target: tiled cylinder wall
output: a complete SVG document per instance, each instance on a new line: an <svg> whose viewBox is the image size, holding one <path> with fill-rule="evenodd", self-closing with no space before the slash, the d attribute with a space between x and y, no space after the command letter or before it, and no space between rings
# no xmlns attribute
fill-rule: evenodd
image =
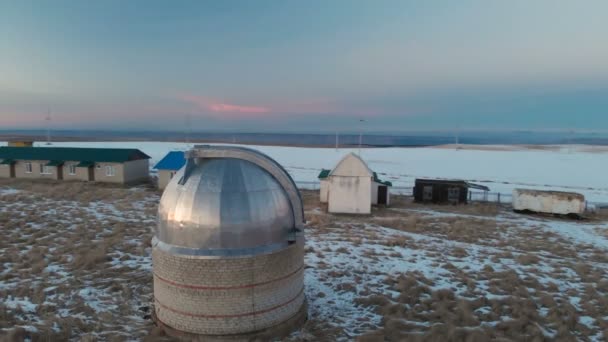
<svg viewBox="0 0 608 342"><path fill-rule="evenodd" d="M205 335L226 335L250 333L271 327L291 318L299 311L304 302L303 284L304 270L302 241L275 253L244 258L204 259L187 258L169 254L157 248L153 248L155 310L158 318L165 324L175 329L186 332Z"/></svg>

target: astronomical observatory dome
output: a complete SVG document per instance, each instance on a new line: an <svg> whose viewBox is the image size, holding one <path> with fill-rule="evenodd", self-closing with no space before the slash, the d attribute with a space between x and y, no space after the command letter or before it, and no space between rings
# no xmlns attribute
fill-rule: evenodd
<svg viewBox="0 0 608 342"><path fill-rule="evenodd" d="M306 313L303 289L304 221L300 195L292 179L280 165L267 156L252 149L207 145L197 146L186 154L187 163L174 177L166 188L160 201L157 226L154 230L153 247L155 319L170 335L189 338L216 338L241 336L245 339L277 337L278 331L287 331L305 319Z"/></svg>
<svg viewBox="0 0 608 342"><path fill-rule="evenodd" d="M159 240L172 245L196 249L211 250L225 250L226 253L255 248L278 246L286 243L289 232L294 226L293 210L286 192L272 175L258 165L246 160L222 158L201 160L192 171L184 185L173 182L168 185L160 203L158 227L156 235ZM183 169L174 178L183 177Z"/></svg>

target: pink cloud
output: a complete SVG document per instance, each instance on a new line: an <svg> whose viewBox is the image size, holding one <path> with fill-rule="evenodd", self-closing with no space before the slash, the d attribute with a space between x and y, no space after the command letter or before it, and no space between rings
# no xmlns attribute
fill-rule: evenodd
<svg viewBox="0 0 608 342"><path fill-rule="evenodd" d="M209 105L209 110L216 112L226 112L249 113L266 113L270 112L270 109L265 107L245 106L236 105L221 103L214 103Z"/></svg>
<svg viewBox="0 0 608 342"><path fill-rule="evenodd" d="M370 117L395 114L404 114L404 110L398 113L394 113L386 109L369 106L354 105L346 103L340 103L331 99L321 98L296 101L277 101L271 105L258 106L229 103L196 95L180 93L175 97L179 100L187 104L198 113L202 112L219 118L230 119L264 118L269 117L303 115L323 115L361 117Z"/></svg>
<svg viewBox="0 0 608 342"><path fill-rule="evenodd" d="M272 113L271 107L244 105L225 103L221 101L213 100L199 96L187 94L180 94L176 97L180 100L195 106L199 110L215 113L227 114L233 117L248 117L248 114L268 114ZM226 115L222 115L222 117L227 117Z"/></svg>

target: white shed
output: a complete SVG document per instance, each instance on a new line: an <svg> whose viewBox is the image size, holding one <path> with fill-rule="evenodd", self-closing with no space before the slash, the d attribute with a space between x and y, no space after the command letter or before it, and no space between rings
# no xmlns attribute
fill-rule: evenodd
<svg viewBox="0 0 608 342"><path fill-rule="evenodd" d="M379 180L377 176L358 155L351 153L343 158L330 173L328 170L323 170L319 176L321 183L320 195L322 203L328 202L328 211L332 213L371 214L371 205L384 204L389 204L389 192L390 182L383 182Z"/></svg>

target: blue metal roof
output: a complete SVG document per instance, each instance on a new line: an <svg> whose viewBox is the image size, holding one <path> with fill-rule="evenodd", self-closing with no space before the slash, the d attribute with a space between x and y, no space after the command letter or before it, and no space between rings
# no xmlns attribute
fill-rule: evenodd
<svg viewBox="0 0 608 342"><path fill-rule="evenodd" d="M154 166L155 169L162 170L176 170L176 171L180 169L184 166L186 161L184 155L184 151L173 151L168 153L165 157Z"/></svg>

